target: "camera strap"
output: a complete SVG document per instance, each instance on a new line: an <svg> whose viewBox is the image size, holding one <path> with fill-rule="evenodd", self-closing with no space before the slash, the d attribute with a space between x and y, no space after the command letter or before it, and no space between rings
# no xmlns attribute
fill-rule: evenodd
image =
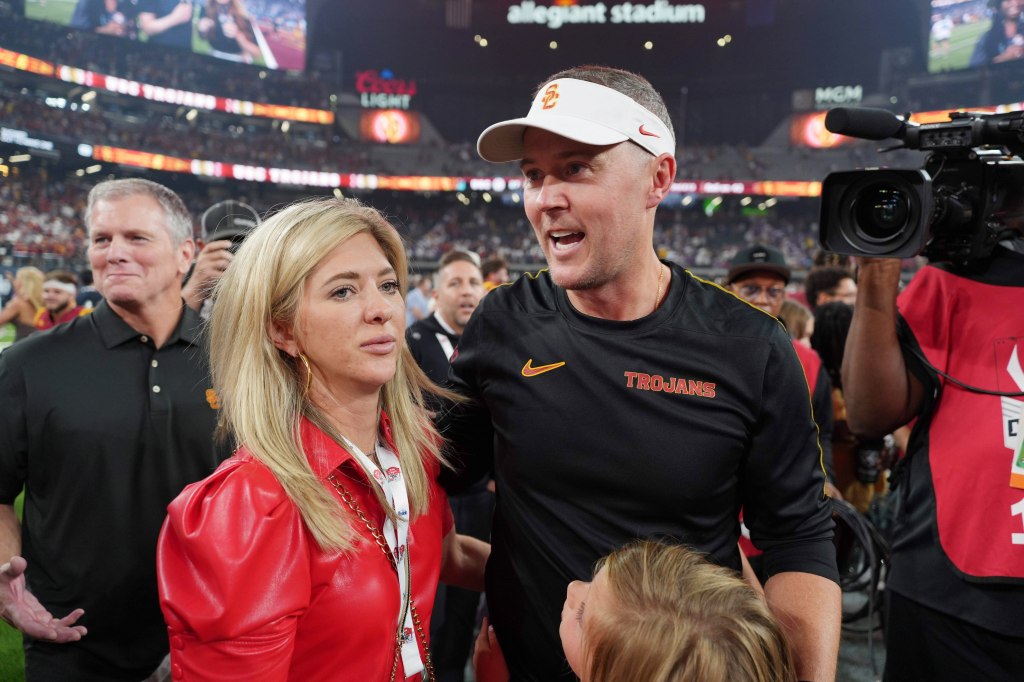
<svg viewBox="0 0 1024 682"><path fill-rule="evenodd" d="M1024 397L1024 391L999 391L979 388L958 380L934 366L924 355L922 351L916 345L908 345L907 348L922 364L927 369L935 373L947 381L967 391L980 394L1002 397Z"/></svg>

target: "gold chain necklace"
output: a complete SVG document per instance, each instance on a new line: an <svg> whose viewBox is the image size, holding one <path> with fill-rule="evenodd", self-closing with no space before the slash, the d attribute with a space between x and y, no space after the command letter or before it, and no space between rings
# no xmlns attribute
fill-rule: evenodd
<svg viewBox="0 0 1024 682"><path fill-rule="evenodd" d="M408 588L402 608L400 621L396 633L396 646L390 678L390 682L395 682L402 644L404 624L407 612L411 611L414 627L424 653L424 664L426 677L421 677L421 682L427 682L435 679L435 675L430 651L424 628L414 602L411 597L412 590L411 569L411 550L407 547L408 557L405 563ZM365 526L397 574L397 562L387 543L386 539L373 523L366 517L351 494L332 472L327 478L342 499Z"/></svg>

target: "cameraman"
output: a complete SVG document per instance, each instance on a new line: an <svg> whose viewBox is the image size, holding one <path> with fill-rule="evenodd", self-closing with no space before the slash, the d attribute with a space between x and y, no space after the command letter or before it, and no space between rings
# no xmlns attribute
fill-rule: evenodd
<svg viewBox="0 0 1024 682"><path fill-rule="evenodd" d="M916 418L905 459L893 478L899 503L893 538L892 569L887 582L888 606L886 680L1020 680L1024 672L1020 657L1024 643L1024 490L1010 486L1012 454L1020 445L1022 399L972 391L949 380L1000 393L1024 392L1024 241L1020 236L997 246L991 256L959 269L937 263L923 268L899 297L899 259L859 258L859 293L842 368L850 426L860 436L879 437Z"/></svg>

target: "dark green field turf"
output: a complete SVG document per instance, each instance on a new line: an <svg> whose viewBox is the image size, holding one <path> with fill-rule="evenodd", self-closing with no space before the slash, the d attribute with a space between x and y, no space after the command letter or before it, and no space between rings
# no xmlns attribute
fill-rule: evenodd
<svg viewBox="0 0 1024 682"><path fill-rule="evenodd" d="M0 620L0 682L24 682L24 658L21 634ZM20 519L23 500L23 494L15 502L15 507Z"/></svg>
<svg viewBox="0 0 1024 682"><path fill-rule="evenodd" d="M26 0L25 4L26 18L53 22L64 25L69 23L76 4L76 0Z"/></svg>
<svg viewBox="0 0 1024 682"><path fill-rule="evenodd" d="M928 71L933 72L961 69L967 67L975 45L980 37L988 30L991 23L989 19L974 24L958 25L953 28L949 45L949 51L946 55L938 53L933 40L929 46L929 56Z"/></svg>

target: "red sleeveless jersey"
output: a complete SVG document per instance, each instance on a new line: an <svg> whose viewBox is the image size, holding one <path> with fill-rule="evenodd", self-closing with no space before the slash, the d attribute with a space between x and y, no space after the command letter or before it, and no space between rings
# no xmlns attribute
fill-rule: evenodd
<svg viewBox="0 0 1024 682"><path fill-rule="evenodd" d="M935 519L941 551L964 577L997 582L1024 579L1024 489L1010 487L1012 457L1021 434L1024 399L980 394L963 389L928 371L939 389L929 412L919 420L914 430L927 429L927 434L915 434L911 455L928 457L935 496ZM964 383L991 391L1024 392L1024 288L975 281L935 267L926 267L917 274L899 299L899 307L925 357L934 367Z"/></svg>

